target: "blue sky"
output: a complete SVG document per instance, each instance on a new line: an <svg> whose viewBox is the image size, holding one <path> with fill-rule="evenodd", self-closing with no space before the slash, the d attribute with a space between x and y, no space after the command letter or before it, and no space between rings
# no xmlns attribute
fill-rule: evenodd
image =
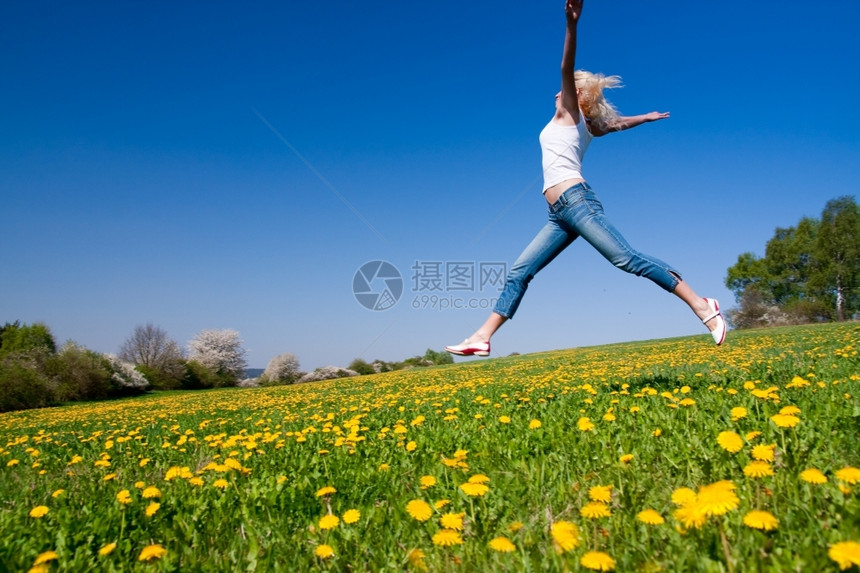
<svg viewBox="0 0 860 573"><path fill-rule="evenodd" d="M0 199L4 236L0 244L0 321L45 322L61 343L69 338L98 351L115 353L137 324L155 323L183 345L203 328L238 329L254 368L286 350L297 355L304 370L363 359L397 360L459 342L484 321L487 309L429 309L431 295L486 303L494 291L416 290L412 267L438 263L511 263L545 222L537 135L552 115L564 33L563 2L335 2L0 2ZM754 2L741 6L677 1L588 2L580 22L577 67L623 76L625 87L608 94L623 114L671 111L671 119L593 141L584 167L609 216L636 248L672 263L698 292L731 307L734 299L723 283L727 270L745 250L760 254L777 226L793 226L802 216L818 216L829 198L856 194L860 177L856 22L860 21L860 4L854 0ZM646 280L618 272L584 243L576 242L534 280L516 317L493 338L496 356L707 332L683 304ZM404 288L398 303L385 311L367 311L353 297L353 276L364 263L387 260L402 273Z"/></svg>

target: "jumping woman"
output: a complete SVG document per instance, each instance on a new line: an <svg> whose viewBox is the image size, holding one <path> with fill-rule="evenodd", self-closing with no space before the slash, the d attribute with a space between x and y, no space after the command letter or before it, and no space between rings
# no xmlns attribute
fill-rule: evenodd
<svg viewBox="0 0 860 573"><path fill-rule="evenodd" d="M490 339L503 323L513 317L532 278L580 236L616 267L639 276L644 276L685 302L710 331L717 346L723 343L727 328L716 299L699 297L674 269L662 261L634 250L605 216L600 202L582 174L582 159L592 138L629 129L643 124L668 118L668 112L654 112L633 116L621 116L604 97L603 90L621 85L619 77L574 70L578 22L583 6L583 0L567 0L565 7L567 25L561 68L561 90L555 97L555 114L540 134L544 182L543 194L549 206L548 222L513 264L507 276L505 286L489 318L476 332L460 344L446 347L446 351L458 355L488 356L490 352Z"/></svg>

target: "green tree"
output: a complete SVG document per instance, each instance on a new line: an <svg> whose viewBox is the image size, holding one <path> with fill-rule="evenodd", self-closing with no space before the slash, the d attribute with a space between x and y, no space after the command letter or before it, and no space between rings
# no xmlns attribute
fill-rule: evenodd
<svg viewBox="0 0 860 573"><path fill-rule="evenodd" d="M780 322L797 323L836 319L842 320L860 308L860 211L853 197L842 197L829 201L825 207L820 220L805 216L795 227L777 228L773 237L767 242L764 257L760 258L750 252L741 254L735 264L728 269L725 283L742 307L736 313L736 323L754 325Z"/></svg>
<svg viewBox="0 0 860 573"><path fill-rule="evenodd" d="M764 260L767 286L761 293L770 295L774 304L783 306L805 298L809 298L811 294L808 287L809 276L812 271L812 258L819 222L808 217L802 219L797 227L777 228L774 237L767 242Z"/></svg>
<svg viewBox="0 0 860 573"><path fill-rule="evenodd" d="M46 351L50 354L56 353L56 344L53 336L48 327L40 322L30 325L22 325L17 321L13 323L6 323L0 330L0 357L13 353L27 352L39 349Z"/></svg>
<svg viewBox="0 0 860 573"><path fill-rule="evenodd" d="M729 268L725 282L728 289L732 291L735 296L736 301L740 302L745 292L755 290L760 298L766 297L771 299L766 266L764 260L759 258L753 252L747 252L738 256L736 264Z"/></svg>
<svg viewBox="0 0 860 573"><path fill-rule="evenodd" d="M828 201L822 213L820 227L814 247L814 254L816 271L810 281L813 286L824 292L831 294L833 298L837 320L843 321L849 311L858 311L858 285L860 285L860 209L852 196L844 196Z"/></svg>

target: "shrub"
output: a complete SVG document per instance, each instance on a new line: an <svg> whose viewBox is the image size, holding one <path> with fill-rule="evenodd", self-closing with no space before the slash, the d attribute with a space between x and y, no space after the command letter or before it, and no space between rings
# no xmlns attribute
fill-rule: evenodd
<svg viewBox="0 0 860 573"><path fill-rule="evenodd" d="M30 358L18 356L8 356L0 360L0 412L44 407L55 403L56 397L52 382L42 373L35 362Z"/></svg>
<svg viewBox="0 0 860 573"><path fill-rule="evenodd" d="M73 342L68 342L61 348L60 352L50 358L46 366L47 374L56 381L57 397L60 401L91 400L103 399L110 396L115 383L111 380L113 372L110 362L101 354L85 348Z"/></svg>
<svg viewBox="0 0 860 573"><path fill-rule="evenodd" d="M359 358L355 358L350 364L348 368L356 372L360 375L367 375L376 373L377 371L374 366Z"/></svg>
<svg viewBox="0 0 860 573"><path fill-rule="evenodd" d="M149 382L145 376L140 372L136 370L134 365L121 359L114 355L109 354L105 354L112 371L111 380L116 384L111 393L113 395L130 395L139 394L146 390L149 386Z"/></svg>
<svg viewBox="0 0 860 573"><path fill-rule="evenodd" d="M187 390L207 389L235 385L236 381L234 378L216 373L211 369L197 361L193 360L189 360L185 365L185 373L181 383L181 388Z"/></svg>
<svg viewBox="0 0 860 573"><path fill-rule="evenodd" d="M346 377L350 377L359 375L355 371L334 366L327 366L318 368L314 371L304 375L297 381L301 383Z"/></svg>

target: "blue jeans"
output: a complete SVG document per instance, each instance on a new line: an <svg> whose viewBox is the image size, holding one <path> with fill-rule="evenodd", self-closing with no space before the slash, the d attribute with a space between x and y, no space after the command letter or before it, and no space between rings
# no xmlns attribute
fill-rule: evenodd
<svg viewBox="0 0 860 573"><path fill-rule="evenodd" d="M507 276L504 288L493 311L506 318L512 318L516 311L532 278L577 238L581 236L612 264L629 273L648 278L668 292L673 292L680 280L680 274L664 262L634 250L605 216L600 201L587 183L579 183L565 191L553 205L549 206L549 221L526 248L512 266Z"/></svg>

